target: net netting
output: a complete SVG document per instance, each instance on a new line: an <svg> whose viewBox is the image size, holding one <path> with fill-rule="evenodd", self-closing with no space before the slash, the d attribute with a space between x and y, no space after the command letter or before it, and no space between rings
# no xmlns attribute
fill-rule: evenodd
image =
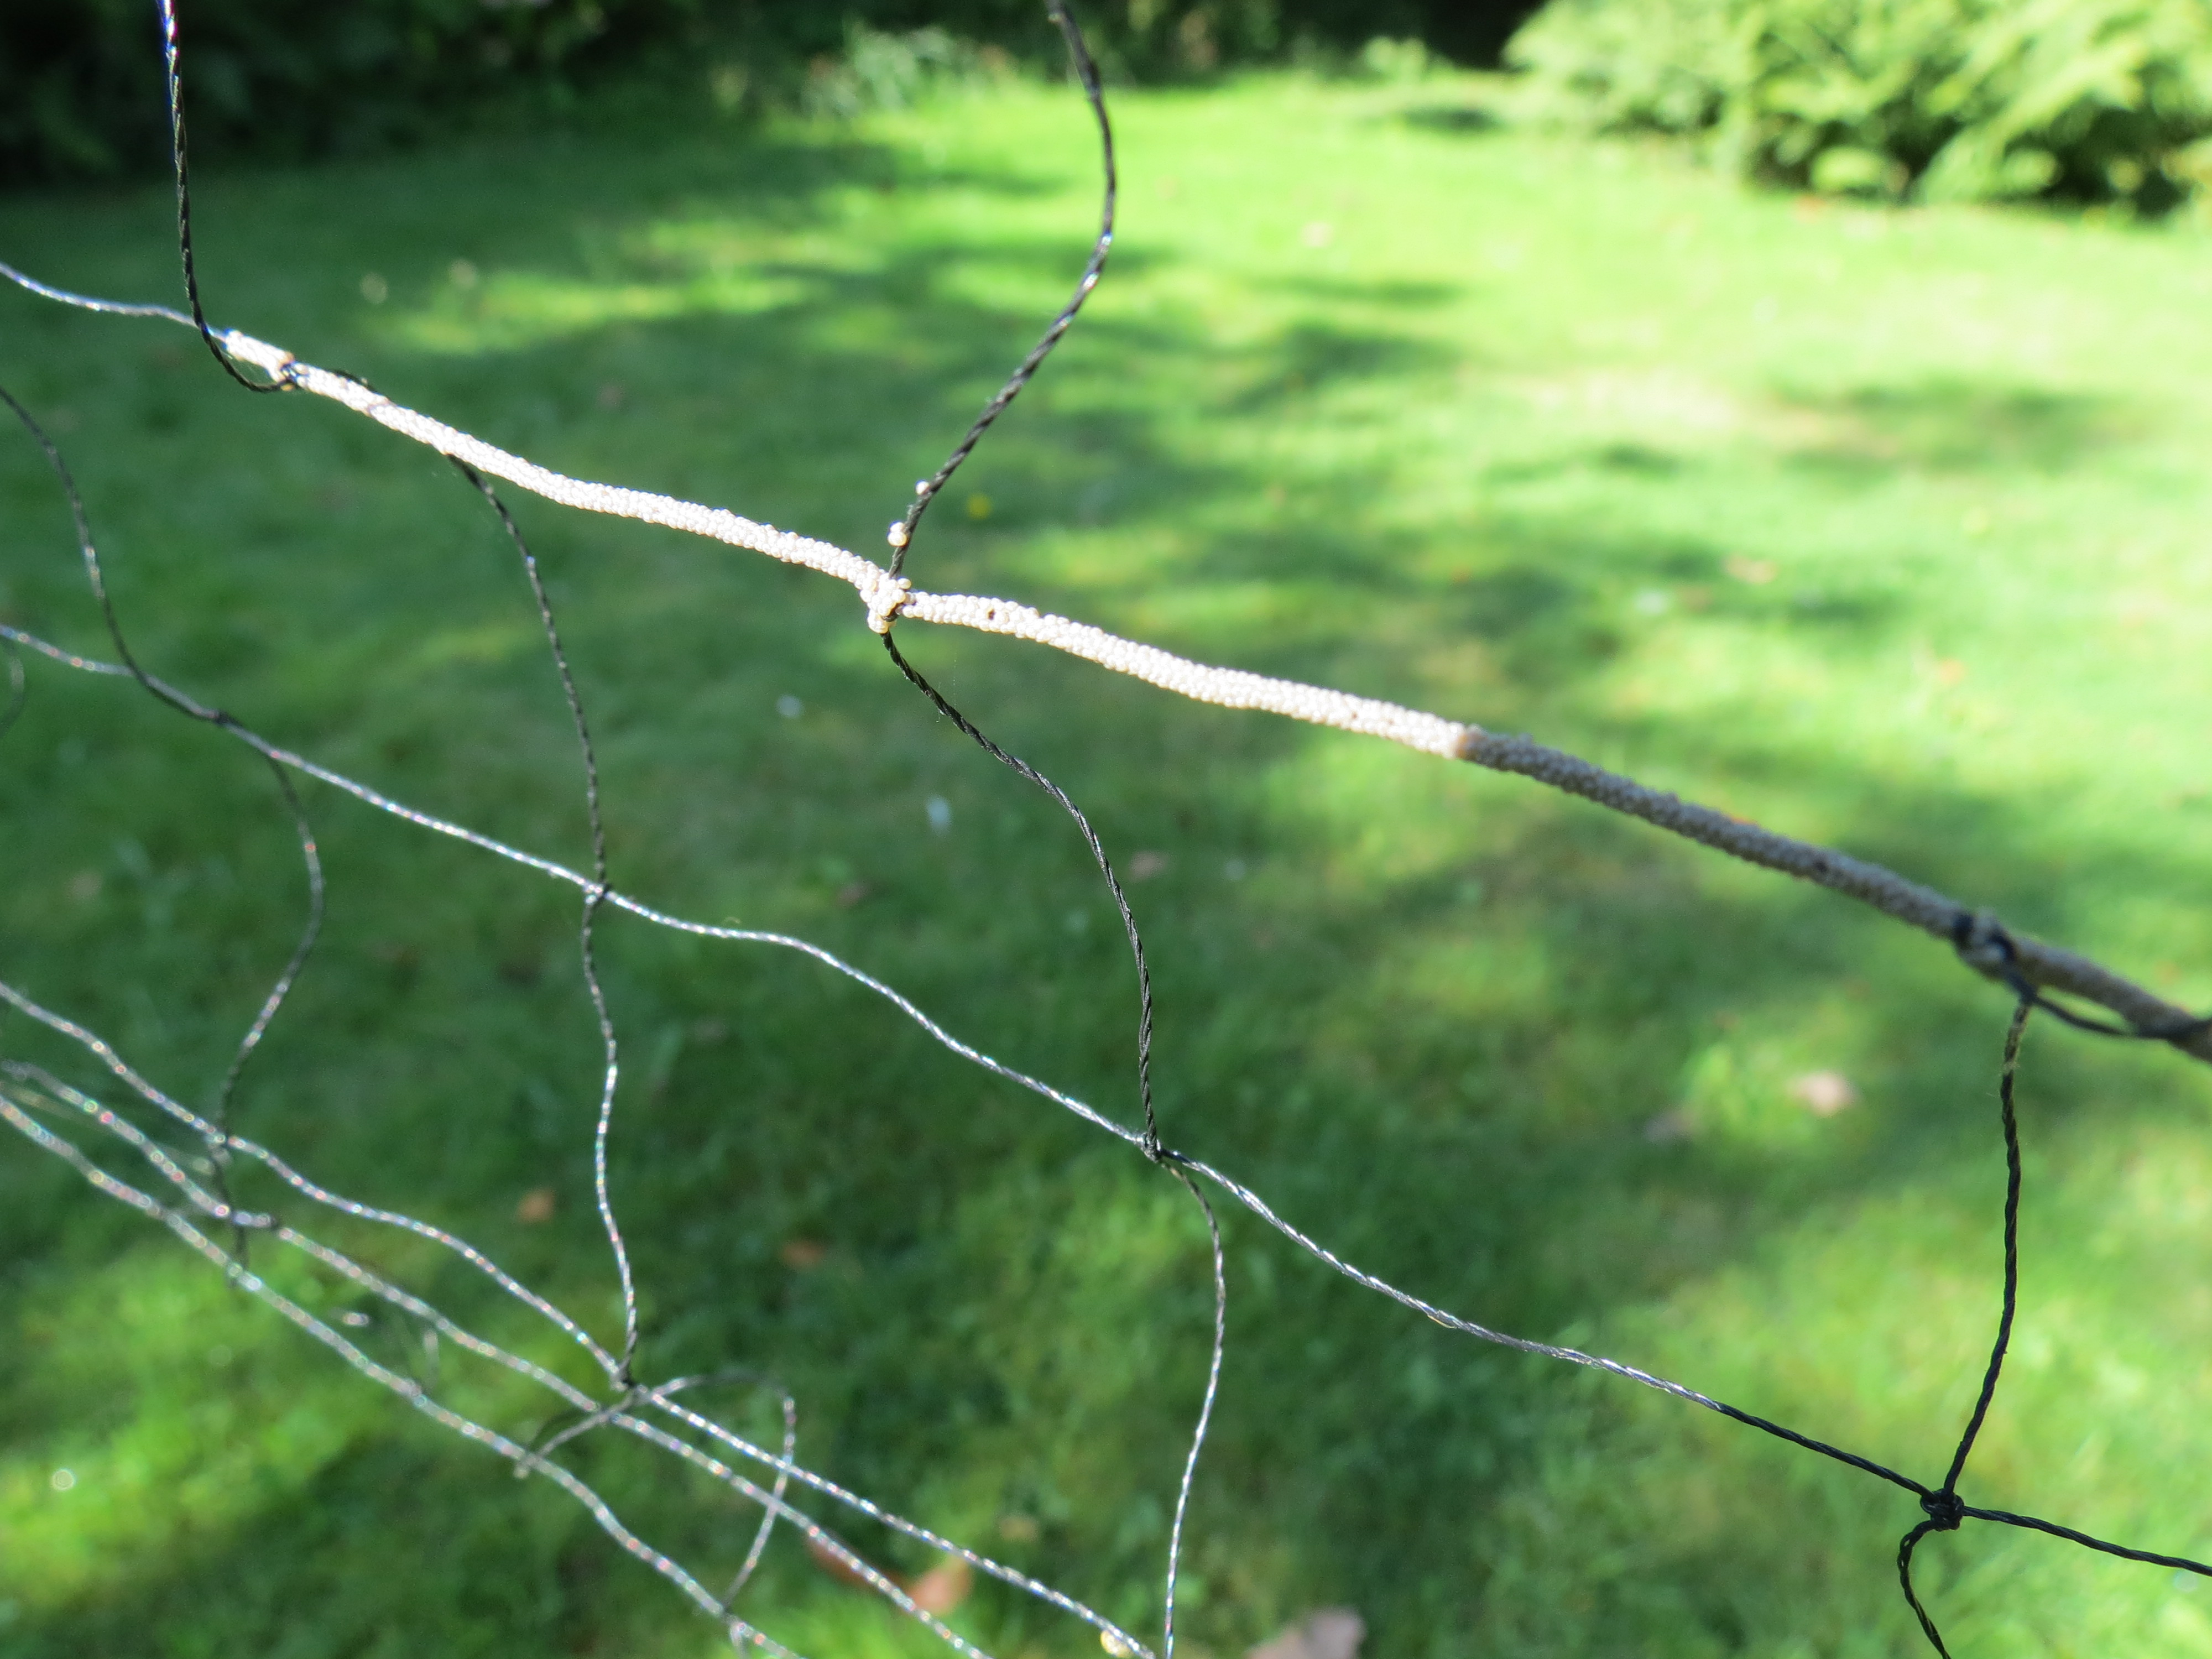
<svg viewBox="0 0 2212 1659"><path fill-rule="evenodd" d="M87 581L104 617L112 653L95 659L9 625L3 739L47 670L102 677L257 755L295 835L307 898L298 942L240 1039L212 1102L196 1108L71 1013L3 980L0 1003L74 1049L105 1082L93 1089L0 1048L0 1116L28 1146L59 1160L411 1410L574 1498L607 1534L744 1645L791 1650L746 1616L744 1590L780 1528L964 1655L979 1651L906 1583L853 1549L824 1517L843 1510L902 1534L1091 1627L1109 1652L1172 1659L1186 1521L1221 1376L1229 1292L1216 1200L1233 1205L1351 1282L1454 1333L1638 1384L1888 1484L1913 1498L1924 1516L1899 1543L1901 1589L1936 1651L1944 1642L1911 1584L1911 1560L1923 1540L1972 1521L2032 1529L2118 1557L2211 1577L2205 1563L2092 1536L2053 1519L1968 1504L1959 1488L2000 1381L2017 1304L2021 1161L2014 1096L2022 1032L2039 1009L2084 1032L2160 1042L2199 1060L2212 1059L2212 1026L2106 969L1889 870L1657 791L1532 740L1340 690L1202 664L1008 599L923 591L909 577L930 505L1066 333L1103 272L1113 242L1116 173L1103 92L1076 22L1057 0L1050 7L1097 125L1106 179L1100 229L1073 298L888 532L889 564L714 507L565 475L483 441L367 384L207 317L193 259L182 57L174 4L161 1L185 309L86 297L3 264L0 275L56 304L191 329L231 380L251 393L326 399L448 459L512 542L573 727L588 837L585 857L568 865L417 807L270 739L142 663L109 590L85 502L54 440L21 401L0 391L67 497ZM898 647L898 632L919 624L966 628L1040 644L1200 702L1303 720L1533 779L1749 863L1828 888L1935 938L2014 999L2000 1070L2000 1136L2008 1169L1998 1325L1973 1407L1947 1469L1933 1482L1624 1361L1496 1329L1364 1271L1224 1169L1178 1151L1155 1108L1152 1082L1152 984L1139 926L1103 840L1070 795L957 709ZM1197 1413L1173 1494L1154 1637L811 1468L797 1454L803 1403L744 1363L674 1376L661 1372L608 1172L620 1135L626 1048L598 969L597 933L611 914L717 943L801 953L879 998L945 1049L1120 1142L1187 1196L1210 1244L1212 1335ZM496 488L501 483L569 508L665 526L834 577L855 591L859 614L904 678L963 732L1066 811L1121 919L1139 987L1133 1054L1139 1121L1130 1124L981 1051L867 970L801 937L669 914L623 890L611 869L592 726L538 564ZM296 780L311 780L423 835L443 837L568 890L576 905L578 951L601 1063L589 1146L593 1197L621 1313L604 1331L445 1227L340 1193L229 1121L238 1084L313 958L326 896L314 829ZM758 1509L733 1567L682 1559L630 1525L573 1465L579 1442L625 1436ZM456 1318L354 1240L380 1230L410 1237L465 1268L589 1358L590 1388ZM456 1403L461 1360L518 1378L535 1401L474 1416ZM286 1291L268 1264L279 1257L354 1297L343 1309ZM735 1396L768 1401L781 1433L755 1433L742 1413L708 1409ZM405 1359L372 1340L379 1322L420 1339Z"/></svg>

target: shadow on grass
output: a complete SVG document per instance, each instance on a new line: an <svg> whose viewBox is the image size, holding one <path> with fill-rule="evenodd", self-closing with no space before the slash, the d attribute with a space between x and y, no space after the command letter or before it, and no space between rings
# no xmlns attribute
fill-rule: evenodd
<svg viewBox="0 0 2212 1659"><path fill-rule="evenodd" d="M1399 117L1405 124L1418 130L1454 135L1477 135L1496 131L1504 125L1493 111L1478 105L1455 104L1433 104L1408 109Z"/></svg>
<svg viewBox="0 0 2212 1659"><path fill-rule="evenodd" d="M2028 386L1995 386L1981 381L1943 377L1910 386L1868 386L1838 397L1782 396L1786 405L1834 422L1832 435L1804 447L1791 458L1796 465L1855 477L1887 474L1901 465L1960 473L2027 468L2062 472L2092 464L2102 454L2140 434L2142 415L2120 399Z"/></svg>

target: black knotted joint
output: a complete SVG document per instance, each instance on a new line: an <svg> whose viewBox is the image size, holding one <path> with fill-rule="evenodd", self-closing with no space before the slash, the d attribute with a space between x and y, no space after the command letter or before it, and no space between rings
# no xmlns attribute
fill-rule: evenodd
<svg viewBox="0 0 2212 1659"><path fill-rule="evenodd" d="M1921 1498L1920 1505L1935 1530L1948 1532L1959 1529L1965 1516L1965 1504L1954 1492L1945 1490L1928 1492Z"/></svg>

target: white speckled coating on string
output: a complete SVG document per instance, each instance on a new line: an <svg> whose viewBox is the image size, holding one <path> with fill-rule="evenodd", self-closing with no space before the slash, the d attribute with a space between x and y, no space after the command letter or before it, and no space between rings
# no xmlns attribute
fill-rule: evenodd
<svg viewBox="0 0 2212 1659"><path fill-rule="evenodd" d="M343 404L395 432L559 504L686 531L837 577L861 595L871 629L884 635L902 617L1033 641L1197 701L1226 708L1264 711L1534 778L1743 860L1841 892L1939 938L1953 938L1966 909L1943 895L1881 866L1768 830L1621 777L1559 750L1372 698L1190 660L1024 605L985 596L928 594L850 550L758 523L732 512L642 490L576 480L506 452L384 397L355 380L302 362L282 349L233 330L221 337L232 356L282 381ZM2185 1029L2191 1016L2094 962L2022 935L2008 934L2008 970L2040 987L2069 992L2112 1008L2140 1030ZM2197 1027L2173 1038L2174 1047L2212 1060L2212 1028ZM1998 965L1969 956L1969 966L1999 979Z"/></svg>
<svg viewBox="0 0 2212 1659"><path fill-rule="evenodd" d="M1096 628L1009 601L985 597L922 593L872 562L836 545L763 525L734 513L651 492L571 478L495 447L440 421L397 404L355 380L302 362L283 349L233 330L222 338L234 357L299 388L338 402L398 434L559 504L687 532L830 574L853 586L866 606L869 627L882 634L899 617L976 629L1043 644L1203 702L1234 708L1254 709L1390 740L1440 757L1456 758L1472 727L1380 700L1195 662Z"/></svg>
<svg viewBox="0 0 2212 1659"><path fill-rule="evenodd" d="M1079 622L1008 601L983 596L910 593L899 614L916 620L952 624L1041 643L1200 702L1232 708L1264 710L1304 721L1385 738L1440 757L1455 759L1473 729L1463 724L1379 700L1241 671L1203 665Z"/></svg>

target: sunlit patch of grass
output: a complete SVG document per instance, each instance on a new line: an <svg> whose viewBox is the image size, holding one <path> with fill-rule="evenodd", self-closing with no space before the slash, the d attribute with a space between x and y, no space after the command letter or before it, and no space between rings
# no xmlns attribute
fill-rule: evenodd
<svg viewBox="0 0 2212 1659"><path fill-rule="evenodd" d="M194 1259L157 1247L139 1247L27 1310L22 1332L41 1352L38 1386L18 1406L29 1408L43 1431L17 1440L0 1465L0 1542L12 1591L34 1613L61 1609L82 1598L110 1595L188 1538L204 1543L280 1492L295 1489L384 1417L377 1397L297 1352Z"/></svg>
<svg viewBox="0 0 2212 1659"><path fill-rule="evenodd" d="M419 349L459 356L542 346L614 324L665 321L698 316L758 314L789 305L805 290L798 280L765 280L746 270L672 282L574 280L523 271L493 273L466 295L448 289L418 311L392 319L391 329L395 342Z"/></svg>

